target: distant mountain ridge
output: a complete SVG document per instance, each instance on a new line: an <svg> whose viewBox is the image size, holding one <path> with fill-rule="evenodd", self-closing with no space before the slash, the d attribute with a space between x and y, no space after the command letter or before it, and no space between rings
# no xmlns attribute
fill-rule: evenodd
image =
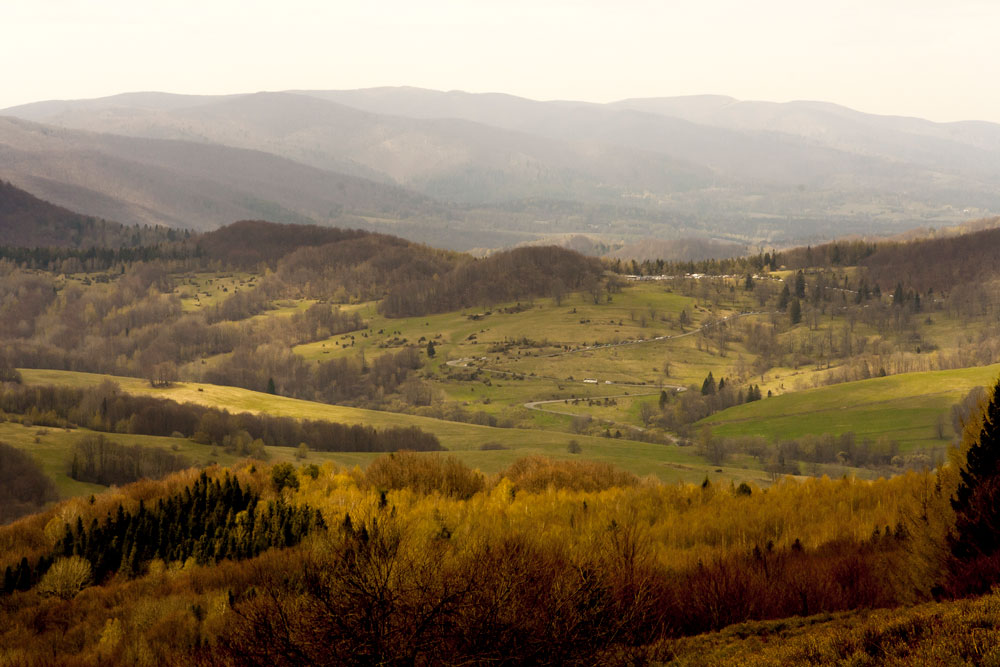
<svg viewBox="0 0 1000 667"><path fill-rule="evenodd" d="M503 94L476 94L405 88L379 88L347 91L296 91L219 96L131 93L93 100L41 102L0 111L0 128L0 176L70 209L123 221L211 229L238 219L265 219L374 229L457 248L494 247L582 233L614 246L645 239L716 238L739 244L810 243L848 234L893 234L912 227L951 225L1000 210L1000 125L976 122L938 124L920 119L870 115L822 102L745 102L722 96L637 99L601 104L567 101L540 102Z"/></svg>
<svg viewBox="0 0 1000 667"><path fill-rule="evenodd" d="M311 167L270 154L216 144L104 134L48 126L0 116L0 176L50 201L88 214L134 224L160 224L197 229L211 229L238 219L266 217L283 222L309 222L334 220L346 212L362 215L390 215L400 212L424 210L428 199L397 187Z"/></svg>

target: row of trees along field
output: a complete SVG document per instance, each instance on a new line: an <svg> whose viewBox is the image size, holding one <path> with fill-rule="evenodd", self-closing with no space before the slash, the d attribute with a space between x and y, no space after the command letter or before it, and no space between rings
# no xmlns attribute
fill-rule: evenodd
<svg viewBox="0 0 1000 667"><path fill-rule="evenodd" d="M870 482L822 479L780 481L765 491L752 485L667 485L621 473L604 464L529 458L490 478L440 454L395 453L378 459L366 471L310 466L180 472L160 482L146 481L89 499L77 498L0 529L0 562L7 592L1 608L0 643L16 661L51 654L107 663L322 664L529 662L536 664L628 664L668 660L672 639L752 620L911 604L926 599L979 594L1000 581L1000 548L994 528L1000 427L1000 385L965 424L962 443L947 466Z"/></svg>
<svg viewBox="0 0 1000 667"><path fill-rule="evenodd" d="M115 383L106 381L94 389L81 389L62 386L38 386L28 387L10 384L0 386L0 414L8 419L25 421L37 426L66 427L82 426L100 432L166 436L179 435L207 445L225 446L230 443L248 443L260 440L262 446L296 447L303 443L313 451L394 451L398 449L417 451L432 451L442 449L437 437L414 427L391 427L378 430L370 426L257 414L247 412L232 414L227 411L190 403L180 403L166 399L133 395L121 391Z"/></svg>

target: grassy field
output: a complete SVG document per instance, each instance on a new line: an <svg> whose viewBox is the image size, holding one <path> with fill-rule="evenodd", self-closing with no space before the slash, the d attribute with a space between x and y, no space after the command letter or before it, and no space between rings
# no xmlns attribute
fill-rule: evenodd
<svg viewBox="0 0 1000 667"><path fill-rule="evenodd" d="M732 466L716 468L707 464L690 448L533 429L494 428L408 415L322 404L236 388L194 383L179 383L164 389L152 388L148 382L138 379L65 371L21 369L26 384L56 384L82 387L95 386L105 380L116 380L125 391L239 411L264 412L274 415L367 424L379 428L391 426L416 426L436 434L444 446L466 463L487 473L495 473L523 456L542 455L564 458L580 458L608 462L641 476L652 475L664 481L700 482L707 476L714 481L753 481L764 485L770 480L763 471ZM348 453L317 454L316 456L346 465L364 465L378 454ZM579 454L570 454L567 450L570 440L575 440L583 451ZM294 449L274 448L282 456L294 456ZM505 449L481 450L482 445L490 443Z"/></svg>
<svg viewBox="0 0 1000 667"><path fill-rule="evenodd" d="M710 426L718 436L763 435L769 439L796 438L808 434L839 434L852 431L860 438L886 438L899 442L904 451L944 447L953 436L949 413L950 407L976 386L992 387L1000 373L1000 364L964 369L903 374L794 392L731 408L699 422ZM938 419L944 422L944 438L938 438Z"/></svg>

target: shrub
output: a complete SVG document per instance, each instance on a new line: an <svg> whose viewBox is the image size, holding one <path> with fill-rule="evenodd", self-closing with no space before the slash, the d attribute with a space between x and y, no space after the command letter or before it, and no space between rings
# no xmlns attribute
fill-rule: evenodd
<svg viewBox="0 0 1000 667"><path fill-rule="evenodd" d="M501 443L492 441L481 444L479 448L481 452L482 451L507 450L509 448Z"/></svg>

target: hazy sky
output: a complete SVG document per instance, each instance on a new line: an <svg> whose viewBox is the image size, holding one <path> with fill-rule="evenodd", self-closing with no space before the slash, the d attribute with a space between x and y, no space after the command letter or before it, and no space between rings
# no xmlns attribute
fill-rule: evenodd
<svg viewBox="0 0 1000 667"><path fill-rule="evenodd" d="M402 0L357 2L301 0L0 0L0 55L4 64L0 108L43 99L72 99L143 90L204 94L300 88L335 89L398 85L476 92L505 92L535 99L576 99L602 102L625 98L713 93L760 100L814 99L835 102L868 112L919 116L939 121L978 119L1000 122L1000 57L997 53L1000 3L993 0L687 0L556 0Z"/></svg>

